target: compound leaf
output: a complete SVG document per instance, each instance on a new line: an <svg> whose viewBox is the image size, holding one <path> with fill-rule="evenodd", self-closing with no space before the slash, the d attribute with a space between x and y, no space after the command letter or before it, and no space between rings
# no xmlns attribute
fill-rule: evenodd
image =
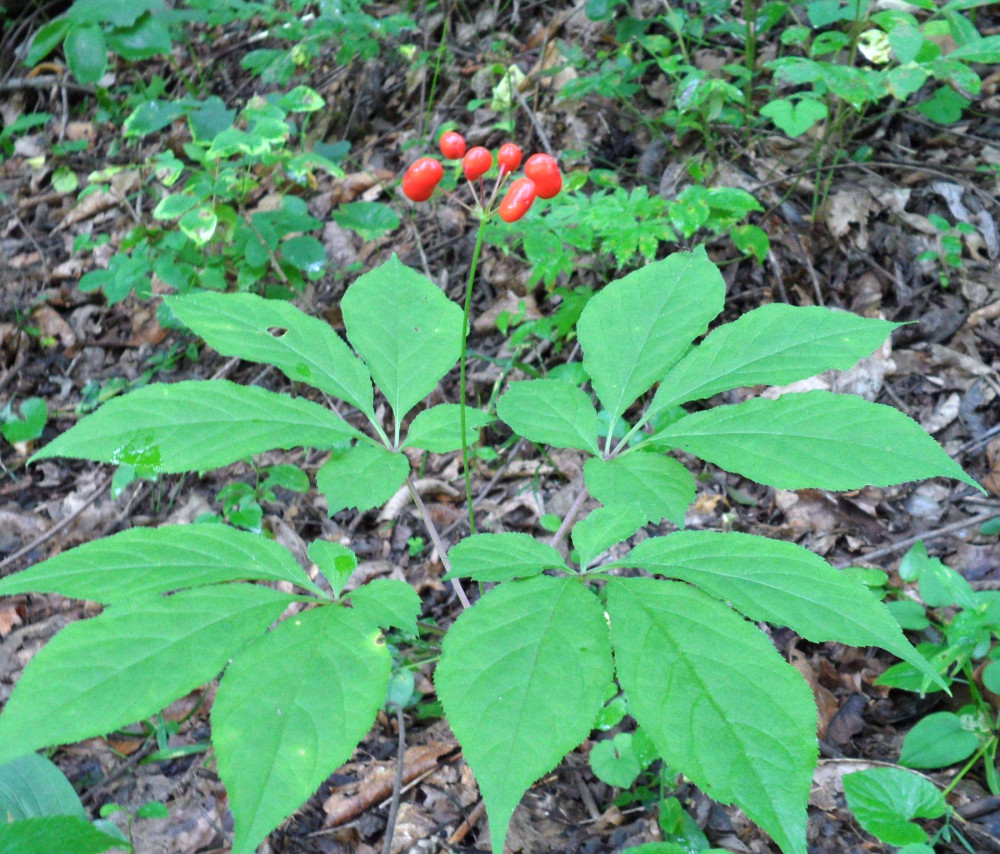
<svg viewBox="0 0 1000 854"><path fill-rule="evenodd" d="M607 625L600 602L575 579L538 576L497 586L458 618L444 639L441 661L435 674L435 684L451 726L475 775L487 806L494 854L501 854L509 821L524 792L533 782L552 768L587 736L602 705L613 672Z"/></svg>
<svg viewBox="0 0 1000 854"><path fill-rule="evenodd" d="M694 338L705 332L709 323L723 308L725 285L721 275L702 247L690 253L677 253L646 266L608 285L591 299L583 311L578 324L578 336L584 352L584 367L591 378L595 392L614 423L637 398L663 377L669 367L685 353Z"/></svg>
<svg viewBox="0 0 1000 854"><path fill-rule="evenodd" d="M584 468L586 485L592 496L607 506L634 505L644 514L644 521L658 523L665 517L679 528L683 527L687 510L695 498L696 489L693 477L681 463L661 454L637 452L609 460L594 458L587 461Z"/></svg>
<svg viewBox="0 0 1000 854"><path fill-rule="evenodd" d="M893 408L850 395L813 391L799 394L786 394L775 400L757 398L740 404L717 407L683 417L655 435L653 442L678 447L718 466L764 484L787 490L806 488L848 490L868 485L883 486L939 476L950 477L980 488L915 421Z"/></svg>
<svg viewBox="0 0 1000 854"><path fill-rule="evenodd" d="M709 797L724 803L735 803L771 835L785 854L806 854L806 806L817 755L815 706L807 683L783 660L767 637L720 602L685 584L642 578L610 580L607 603L619 681L628 699L630 712L655 745L665 761L692 779Z"/></svg>
<svg viewBox="0 0 1000 854"><path fill-rule="evenodd" d="M687 531L649 538L638 545L621 561L621 565L639 567L651 573L690 582L716 598L728 602L751 619L786 626L811 642L837 641L854 646L879 646L914 664L937 683L941 680L936 670L907 641L891 612L858 580L830 566L824 559L797 544L736 532Z"/></svg>
<svg viewBox="0 0 1000 854"><path fill-rule="evenodd" d="M289 581L303 589L322 595L286 548L261 536L222 525L170 525L159 528L133 528L61 553L29 568L0 580L0 595L34 592L57 593L64 596L104 603L125 602L140 596L235 580Z"/></svg>
<svg viewBox="0 0 1000 854"><path fill-rule="evenodd" d="M650 415L670 406L688 401L707 398L725 390L756 385L782 385L810 377L828 369L846 370L878 348L899 324L819 307L796 307L783 304L771 304L752 310L733 322L718 327L668 371L662 380L649 409Z"/></svg>
<svg viewBox="0 0 1000 854"><path fill-rule="evenodd" d="M447 453L461 448L461 406L457 404L439 404L419 413L410 424L403 447L416 447L436 453ZM488 413L470 406L466 411L466 445L473 445L477 442L480 430L495 420Z"/></svg>
<svg viewBox="0 0 1000 854"><path fill-rule="evenodd" d="M518 434L531 441L563 448L580 448L597 456L600 452L597 444L598 428L597 412L586 393L570 383L555 379L541 379L513 383L497 403L497 415Z"/></svg>
<svg viewBox="0 0 1000 854"><path fill-rule="evenodd" d="M451 569L444 579L468 577L481 582L509 580L515 578L537 575L547 568L566 568L563 558L556 549L537 540L528 534L512 532L490 534L476 534L465 538L449 550Z"/></svg>
<svg viewBox="0 0 1000 854"><path fill-rule="evenodd" d="M376 630L358 615L343 607L326 606L296 614L250 645L232 662L221 682L211 714L213 744L217 753L219 774L227 789L235 822L234 854L253 854L259 842L287 816L300 806L330 774L350 758L356 746L371 726L386 696L391 659Z"/></svg>
<svg viewBox="0 0 1000 854"><path fill-rule="evenodd" d="M401 453L393 452L383 447L359 443L349 448L336 451L316 474L317 487L327 498L329 515L354 506L361 513L382 504L394 495L409 473L410 467L407 458Z"/></svg>
<svg viewBox="0 0 1000 854"><path fill-rule="evenodd" d="M370 417L374 418L371 378L365 366L326 322L308 315L288 302L263 298L255 295L202 292L167 298L168 308L187 326L220 354L277 366L290 380L306 383L354 406Z"/></svg>
<svg viewBox="0 0 1000 854"><path fill-rule="evenodd" d="M0 716L0 762L37 749L99 735L157 713L172 701L215 677L237 651L273 622L295 598L263 587L242 584L215 586L184 591L169 597L146 597L111 606L97 617L73 623L56 635L29 663Z"/></svg>
<svg viewBox="0 0 1000 854"><path fill-rule="evenodd" d="M329 448L362 435L334 413L310 401L283 395L253 386L241 386L223 379L152 384L111 400L37 452L31 461L59 456L135 466L141 475L219 468L264 451L302 446Z"/></svg>
<svg viewBox="0 0 1000 854"><path fill-rule="evenodd" d="M439 380L453 367L460 354L463 311L426 277L403 265L394 254L386 263L358 278L345 294L341 306L349 340L365 361L374 379L387 398L398 424L412 407L434 390Z"/></svg>

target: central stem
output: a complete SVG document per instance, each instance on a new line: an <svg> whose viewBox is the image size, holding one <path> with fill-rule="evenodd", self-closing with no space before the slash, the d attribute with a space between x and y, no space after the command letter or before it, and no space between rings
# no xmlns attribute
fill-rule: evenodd
<svg viewBox="0 0 1000 854"><path fill-rule="evenodd" d="M470 317L472 292L479 257L481 252L487 219L483 216L480 220L470 268L464 303L464 319L462 328L460 364L460 425L462 456L469 521L471 535L476 533L474 513L466 427L466 371L467 337Z"/></svg>

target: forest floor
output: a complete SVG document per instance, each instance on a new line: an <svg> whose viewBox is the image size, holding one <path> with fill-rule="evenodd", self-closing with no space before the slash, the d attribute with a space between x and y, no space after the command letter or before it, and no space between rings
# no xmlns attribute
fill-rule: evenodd
<svg viewBox="0 0 1000 854"><path fill-rule="evenodd" d="M995 72L974 109L950 125L936 125L909 110L859 122L851 143L871 147L866 162L841 159L824 187L809 165L814 137L791 139L761 131L748 146L741 128L718 131L716 182L755 193L766 211L751 219L767 233L772 247L763 264L739 254L725 234L662 246L662 252L704 241L727 281L726 320L765 303L818 304L906 323L883 348L848 372L819 377L807 387L849 391L897 408L919 421L990 494L945 480L843 493L777 490L704 466L687 527L743 531L800 542L836 565L885 569L893 585L913 593L896 572L901 558L916 541L981 589L1000 584L1000 542L981 525L1000 513L1000 382L1000 273L997 266L1000 171L1000 129ZM253 364L227 360L207 348L190 359L191 336L159 324L159 294L116 302L78 288L81 275L103 266L136 224L152 225L149 203L138 204L141 161L157 150L185 143L178 125L137 143L123 141L113 97L69 82L58 62L33 79L14 57L13 26L0 53L0 108L5 126L27 113L50 112L52 120L15 137L0 163L0 407L38 397L47 404L47 428L35 443L0 442L0 572L10 573L69 548L130 527L189 522L222 509L217 492L234 479L254 483L250 466L132 483L113 497L110 467L60 459L26 465L28 456L100 402L146 382L216 377L283 390L291 383ZM590 57L616 48L614 21L590 21L580 3L446 4L411 12L419 28L385 40L370 58L338 59L335 46L321 50L293 80L313 87L328 103L308 131L312 140L350 142L343 179L325 175L302 195L320 220L329 266L295 301L343 330L337 305L350 280L396 253L461 303L475 236L475 221L456 206L410 204L392 186L441 123L453 121L471 143L495 147L512 138L526 150L574 151L566 171L614 170L623 186L672 197L690 180L685 166L707 154L700 134L664 131L657 121L672 97L656 68L643 75L628 107L605 91L560 99L563 77L537 73L556 64L549 49L562 42ZM894 660L880 650L811 643L780 629L771 638L813 687L820 713L821 760L810 808L810 853L889 852L859 828L844 805L838 774L896 760L904 734L928 712L960 708L968 698L890 690L873 683ZM54 757L94 812L104 803L164 802L170 818L135 822L138 854L205 854L226 851L231 827L224 792L203 752L143 764L158 746L154 737L120 733L63 748ZM658 838L654 785L621 792L596 779L587 762L588 741L528 792L510 827L509 851L601 854ZM423 619L449 625L459 608L418 517L408 502L392 502L391 513L328 514L320 495L282 492L264 507L263 527L305 561L305 543L319 537L349 542L362 560L362 576L404 578L422 594ZM447 725L433 715L432 663L425 664L415 683L426 700L407 711L405 786L392 851L486 851L486 821L474 780ZM356 753L261 849L273 852L374 852L381 848L398 740L394 719L383 715ZM534 341L515 351L498 327L504 312L546 317L560 306L560 293L533 282L519 244L485 248L473 300L471 398L486 402L510 370L548 370L574 356L573 341ZM546 514L564 515L580 488L582 455L567 450L545 457L524 441L475 466L473 488L483 529L543 533ZM184 73L232 107L276 88L240 66L267 28L254 19L231 28L209 28L171 60L112 65L114 94L160 74L173 91ZM96 605L30 594L0 601L0 698L5 699L30 657L67 622L94 614ZM683 783L674 792L716 847L735 852L777 850L744 816ZM420 485L433 518L449 543L462 534L465 508L459 457L430 455ZM977 852L1000 852L1000 812L977 768L951 794ZM330 219L336 205L356 199L390 203L402 219L397 229L369 241ZM512 63L530 75L509 110L514 132L499 131L483 92L494 62ZM169 747L207 743L211 685L168 708L165 719L180 722ZM939 263L916 258L942 245L933 217L972 224L944 287ZM590 251L558 285L597 288L621 274L612 256ZM107 191L86 197L54 186L52 167L61 163L81 179L110 164L122 166ZM698 51L696 63L709 70L740 59L733 46L721 38ZM273 452L260 464L296 463L313 474L323 460L297 452ZM443 382L441 400L457 400L457 369ZM84 145L54 161L53 145L82 140ZM636 3L632 15L659 13L660 3ZM432 58L409 64L404 42ZM105 245L80 248L87 236L109 235ZM927 774L945 785L958 769ZM376 3L379 16L407 10Z"/></svg>

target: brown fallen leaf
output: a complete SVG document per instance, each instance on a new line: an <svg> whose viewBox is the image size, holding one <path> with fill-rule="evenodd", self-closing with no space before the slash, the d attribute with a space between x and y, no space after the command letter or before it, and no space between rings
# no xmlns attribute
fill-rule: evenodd
<svg viewBox="0 0 1000 854"><path fill-rule="evenodd" d="M327 817L325 826L336 826L352 819L391 796L395 777L395 762L382 763L371 763L373 770L358 784L351 784L348 788L355 791L336 791L322 803ZM440 758L457 750L457 745L450 743L433 742L408 748L405 753L403 782L408 783L438 766Z"/></svg>

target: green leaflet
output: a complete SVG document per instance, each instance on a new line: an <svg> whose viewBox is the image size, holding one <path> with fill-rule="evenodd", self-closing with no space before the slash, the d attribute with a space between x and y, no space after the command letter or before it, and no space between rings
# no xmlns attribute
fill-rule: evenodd
<svg viewBox="0 0 1000 854"><path fill-rule="evenodd" d="M781 489L818 488L832 490L848 490L869 485L882 486L939 476L951 477L982 489L916 422L894 408L869 402L858 397L821 391L786 394L775 400L759 398L735 405L721 406L682 418L653 436L654 445L679 447L727 470Z"/></svg>
<svg viewBox="0 0 1000 854"><path fill-rule="evenodd" d="M353 611L373 628L381 627L385 629L397 628L413 636L418 634L417 618L421 610L421 601L415 589L405 581L383 578L370 581L349 594Z"/></svg>
<svg viewBox="0 0 1000 854"><path fill-rule="evenodd" d="M439 381L454 365L460 354L463 313L437 286L415 271L404 266L394 254L388 262L358 278L345 294L341 305L349 340L367 364L372 376L388 400L398 424L413 406L433 391Z"/></svg>
<svg viewBox="0 0 1000 854"><path fill-rule="evenodd" d="M172 525L159 528L133 528L61 553L29 568L0 580L0 596L28 592L44 592L104 603L126 602L137 597L234 580L288 581L315 594L323 595L285 548L261 536L222 525Z"/></svg>
<svg viewBox="0 0 1000 854"><path fill-rule="evenodd" d="M31 660L0 716L0 763L37 749L99 735L154 714L178 697L214 678L234 654L275 620L295 598L258 586L236 584L186 590L169 597L146 597L109 607L98 617L73 623L61 631Z"/></svg>
<svg viewBox="0 0 1000 854"><path fill-rule="evenodd" d="M383 447L364 444L358 444L346 449L334 451L330 458L318 471L316 477L317 488L327 497L329 515L353 507L362 512L382 504L392 497L403 483L410 470L409 462L403 454L390 451Z"/></svg>
<svg viewBox="0 0 1000 854"><path fill-rule="evenodd" d="M600 452L597 442L598 430L597 413L588 396L576 386L562 380L544 379L512 383L505 394L497 402L497 415L518 434L532 441L565 448L579 448L598 456Z"/></svg>
<svg viewBox="0 0 1000 854"><path fill-rule="evenodd" d="M416 447L436 453L447 453L461 448L460 406L456 404L441 404L420 412L411 423L402 447ZM467 445L474 445L478 441L480 430L495 420L489 414L478 409L470 407L466 412L466 435Z"/></svg>
<svg viewBox="0 0 1000 854"><path fill-rule="evenodd" d="M676 404L709 397L729 389L758 385L782 385L810 377L829 369L846 370L879 347L898 324L819 307L795 307L782 304L771 304L752 310L733 322L719 326L666 373L649 408L650 415Z"/></svg>
<svg viewBox="0 0 1000 854"><path fill-rule="evenodd" d="M451 569L444 579L467 577L481 582L506 580L537 575L547 568L557 568L566 570L565 562L557 550L525 533L506 532L493 534L476 534L463 539L448 551Z"/></svg>
<svg viewBox="0 0 1000 854"><path fill-rule="evenodd" d="M613 673L607 624L599 601L575 579L539 576L523 581L511 581L496 587L460 616L444 638L441 661L435 674L435 684L451 726L476 777L487 806L494 854L501 854L510 818L526 789L587 736L601 706Z"/></svg>
<svg viewBox="0 0 1000 854"><path fill-rule="evenodd" d="M661 454L645 453L640 451L610 460L592 458L585 463L584 472L587 487L592 496L607 506L634 505L643 513L645 522L658 523L665 518L683 529L687 509L695 500L695 484L692 475L682 464Z"/></svg>
<svg viewBox="0 0 1000 854"><path fill-rule="evenodd" d="M910 662L940 684L938 672L907 641L890 611L860 582L829 565L823 558L793 543L735 532L688 531L650 538L639 544L619 564L643 568L652 573L691 582L716 598L728 602L751 619L789 627L812 642L837 641L855 646L879 646Z"/></svg>
<svg viewBox="0 0 1000 854"><path fill-rule="evenodd" d="M99 854L110 849L131 850L131 846L120 838L104 833L85 819L75 816L48 816L31 818L0 825L0 854L38 854L42 852L71 852L75 854Z"/></svg>
<svg viewBox="0 0 1000 854"><path fill-rule="evenodd" d="M62 772L51 760L32 752L6 763L0 767L0 815L6 820L14 820L36 817L68 815L86 819L87 815L79 797L70 782Z"/></svg>
<svg viewBox="0 0 1000 854"><path fill-rule="evenodd" d="M720 602L685 584L644 578L612 579L608 586L608 606L619 683L625 691L631 712L667 763L679 769L715 800L736 804L771 835L786 854L806 854L806 805L816 758L816 711L811 692L801 676L783 660L767 637Z"/></svg>
<svg viewBox="0 0 1000 854"><path fill-rule="evenodd" d="M634 272L608 285L591 299L583 311L578 324L578 337L584 352L584 365L599 399L609 414L612 425L638 397L664 376L668 368L684 354L694 338L705 332L709 323L723 308L725 285L720 273L708 258L702 246L692 252L674 254Z"/></svg>
<svg viewBox="0 0 1000 854"><path fill-rule="evenodd" d="M257 387L246 387L222 380L154 384L113 399L48 444L32 457L31 461L59 456L135 466L140 474L175 473L220 467L268 450L285 449L301 446L330 448L362 435L334 413L308 400L289 397Z"/></svg>
<svg viewBox="0 0 1000 854"><path fill-rule="evenodd" d="M631 504L596 508L586 517L575 524L572 531L572 542L578 553L579 563L582 569L588 567L592 561L613 545L621 542L633 535L646 520L645 514L638 506Z"/></svg>
<svg viewBox="0 0 1000 854"><path fill-rule="evenodd" d="M391 661L387 649L378 640L378 632L358 615L343 607L327 606L296 614L246 648L230 665L220 685L211 715L213 742L218 759L219 775L226 787L235 821L234 854L253 854L261 840L314 792L325 779L347 760L374 721L377 710L385 700Z"/></svg>
<svg viewBox="0 0 1000 854"><path fill-rule="evenodd" d="M868 769L843 776L843 785L848 804L861 826L884 842L898 846L922 843L928 840L928 834L910 819L916 818L933 819L947 814L948 806L943 795L931 781L915 773L899 768L886 767Z"/></svg>
<svg viewBox="0 0 1000 854"><path fill-rule="evenodd" d="M290 380L306 383L354 406L374 420L371 378L364 365L326 322L308 315L289 303L248 294L202 292L166 298L166 305L184 324L220 354L277 366Z"/></svg>

